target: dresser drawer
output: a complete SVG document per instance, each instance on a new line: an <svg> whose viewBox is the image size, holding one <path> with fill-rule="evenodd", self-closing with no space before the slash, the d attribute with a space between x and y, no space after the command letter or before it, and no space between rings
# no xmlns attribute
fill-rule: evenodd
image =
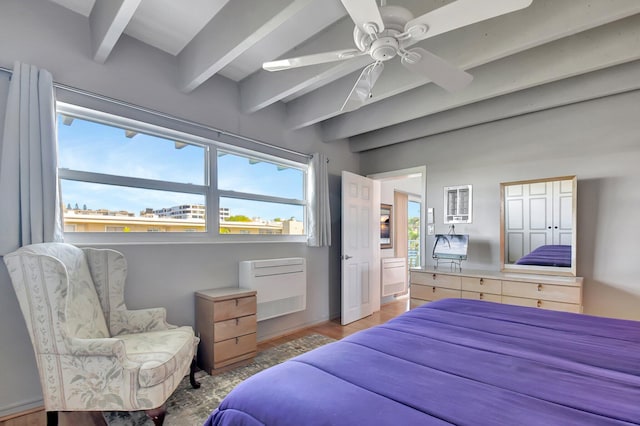
<svg viewBox="0 0 640 426"><path fill-rule="evenodd" d="M500 280L483 278L473 277L461 277L461 286L462 290L474 292L485 293L490 293L500 295L502 291L502 283Z"/></svg>
<svg viewBox="0 0 640 426"><path fill-rule="evenodd" d="M243 297L220 301L214 301L213 318L214 322L222 321L238 317L256 314L257 310L256 297L251 295L250 297Z"/></svg>
<svg viewBox="0 0 640 426"><path fill-rule="evenodd" d="M231 360L235 361L236 358L246 354L255 353L257 348L257 343L256 334L252 333L247 335L233 338L220 342L215 343L213 350L214 352L214 368L217 368L227 360Z"/></svg>
<svg viewBox="0 0 640 426"><path fill-rule="evenodd" d="M426 303L428 303L428 301L427 300L412 298L410 298L410 309L413 309Z"/></svg>
<svg viewBox="0 0 640 426"><path fill-rule="evenodd" d="M411 283L419 284L423 285L447 288L461 290L461 277L452 275L441 274L435 273L421 273L411 272Z"/></svg>
<svg viewBox="0 0 640 426"><path fill-rule="evenodd" d="M433 301L442 299L447 298L460 298L461 293L460 290L456 290L452 289L433 286L419 285L412 285L410 289L410 297L429 301Z"/></svg>
<svg viewBox="0 0 640 426"><path fill-rule="evenodd" d="M526 282L506 281L502 281L502 291L505 296L519 297L544 300L549 301L571 303L580 304L581 298L581 288L577 287L549 284L543 284Z"/></svg>
<svg viewBox="0 0 640 426"><path fill-rule="evenodd" d="M490 293L480 292L464 291L464 289L461 293L461 297L465 299L484 300L498 303L502 303L502 296L499 294L494 294Z"/></svg>
<svg viewBox="0 0 640 426"><path fill-rule="evenodd" d="M240 317L214 323L214 342L218 342L247 334L255 333L257 325L255 314L247 316Z"/></svg>
<svg viewBox="0 0 640 426"><path fill-rule="evenodd" d="M522 306L535 307L552 310L579 313L583 312L579 304L574 304L550 301L547 300L523 298L519 297L503 296L502 299L502 303Z"/></svg>

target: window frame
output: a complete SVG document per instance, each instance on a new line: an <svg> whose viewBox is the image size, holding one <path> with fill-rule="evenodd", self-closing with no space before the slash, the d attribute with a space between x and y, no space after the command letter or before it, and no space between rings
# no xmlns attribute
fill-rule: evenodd
<svg viewBox="0 0 640 426"><path fill-rule="evenodd" d="M308 164L291 160L262 152L236 146L188 133L64 102L57 102L56 113L102 124L139 132L165 139L178 140L204 148L205 183L201 185L132 177L58 168L58 181L67 180L153 190L160 190L203 195L205 200L206 232L133 232L129 233L107 232L64 232L65 241L75 244L115 244L193 243L282 242L306 242L308 237L308 193L307 189L308 171ZM219 190L217 183L217 166L218 150L242 156L249 156L301 170L303 174L303 200L293 199L227 190ZM305 234L299 235L255 234L219 234L220 223L219 206L221 197L303 206L303 219Z"/></svg>

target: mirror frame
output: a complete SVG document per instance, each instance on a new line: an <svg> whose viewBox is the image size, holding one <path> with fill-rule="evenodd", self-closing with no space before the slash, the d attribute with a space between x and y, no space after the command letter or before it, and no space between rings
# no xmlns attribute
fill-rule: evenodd
<svg viewBox="0 0 640 426"><path fill-rule="evenodd" d="M512 272L534 274L576 276L577 242L577 179L575 175L573 176L565 176L537 179L506 182L500 183L500 260L502 272ZM526 265L518 265L505 263L505 198L505 190L506 186L515 185L558 181L563 180L572 180L572 237L571 264L571 268L563 267L542 266Z"/></svg>

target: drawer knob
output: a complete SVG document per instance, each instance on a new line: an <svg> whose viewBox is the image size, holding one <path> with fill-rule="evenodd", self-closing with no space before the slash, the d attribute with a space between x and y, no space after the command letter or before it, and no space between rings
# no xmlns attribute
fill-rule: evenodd
<svg viewBox="0 0 640 426"><path fill-rule="evenodd" d="M538 292L542 291L542 286L543 288L542 284L538 284L537 287L537 291L540 291Z"/></svg>
<svg viewBox="0 0 640 426"><path fill-rule="evenodd" d="M236 336L235 341L236 345L239 344L239 338L237 337Z"/></svg>
<svg viewBox="0 0 640 426"><path fill-rule="evenodd" d="M239 324L239 318L235 318L236 322L236 326L240 325Z"/></svg>
<svg viewBox="0 0 640 426"><path fill-rule="evenodd" d="M436 287L432 287L432 292L435 292L436 291Z"/></svg>
<svg viewBox="0 0 640 426"><path fill-rule="evenodd" d="M480 282L479 280L480 285L483 285L483 278L480 278Z"/></svg>
<svg viewBox="0 0 640 426"><path fill-rule="evenodd" d="M542 305L542 302L543 301L539 300L537 302L537 306L539 309Z"/></svg>
<svg viewBox="0 0 640 426"><path fill-rule="evenodd" d="M237 307L239 304L239 299L235 299L235 306Z"/></svg>
<svg viewBox="0 0 640 426"><path fill-rule="evenodd" d="M436 274L433 274L432 277L433 280L437 279L436 278Z"/></svg>
<svg viewBox="0 0 640 426"><path fill-rule="evenodd" d="M484 298L484 294L482 293L479 294L479 299L483 300L482 299Z"/></svg>

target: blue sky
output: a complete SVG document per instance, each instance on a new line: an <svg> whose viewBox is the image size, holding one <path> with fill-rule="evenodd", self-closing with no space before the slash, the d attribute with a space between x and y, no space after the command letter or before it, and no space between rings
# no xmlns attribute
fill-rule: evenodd
<svg viewBox="0 0 640 426"><path fill-rule="evenodd" d="M409 202L408 205L408 216L409 218L414 217L420 217L420 208L421 204L417 202Z"/></svg>
<svg viewBox="0 0 640 426"><path fill-rule="evenodd" d="M75 118L71 126L64 125L60 115L58 119L59 165L63 168L100 173L201 185L205 184L205 148L189 144L177 150L174 141L138 133L132 138L126 138L123 129L102 125ZM71 181L62 181L62 196L64 204L92 209L126 210L137 214L146 208L158 209L183 204L204 204L204 197L199 195L111 186ZM251 161L245 157L228 154L218 157L219 179L219 188L229 190L298 199L303 199L302 174L300 170L287 168L280 170L272 163ZM303 221L303 209L299 206L251 202L228 198L221 200L221 207L229 207L232 215L259 216L266 219L294 217Z"/></svg>

